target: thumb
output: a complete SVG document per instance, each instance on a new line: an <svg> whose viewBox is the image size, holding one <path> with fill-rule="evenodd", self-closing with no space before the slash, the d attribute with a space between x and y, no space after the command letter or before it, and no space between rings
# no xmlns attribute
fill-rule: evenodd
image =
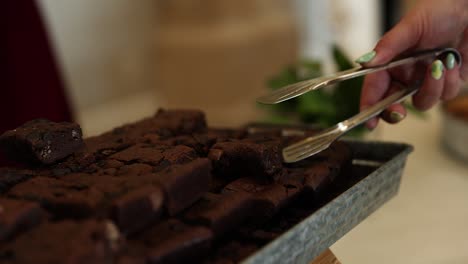
<svg viewBox="0 0 468 264"><path fill-rule="evenodd" d="M421 37L421 27L419 21L412 19L404 19L382 37L377 44L372 52L367 53L356 60L356 62L365 66L374 66L387 63L402 53L414 48L418 43Z"/></svg>

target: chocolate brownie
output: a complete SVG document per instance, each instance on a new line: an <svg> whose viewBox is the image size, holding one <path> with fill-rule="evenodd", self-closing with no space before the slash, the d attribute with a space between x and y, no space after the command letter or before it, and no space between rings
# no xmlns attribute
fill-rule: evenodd
<svg viewBox="0 0 468 264"><path fill-rule="evenodd" d="M172 148L168 148L163 151L164 159L160 164L160 166L165 166L175 164L181 164L189 162L194 160L198 157L196 153L193 149L186 146L179 145Z"/></svg>
<svg viewBox="0 0 468 264"><path fill-rule="evenodd" d="M244 241L249 241L257 243L261 246L275 239L308 216L316 210L316 206L311 206L311 200L307 200L303 201L299 201L286 208L272 218L267 223L244 225L239 228L236 233L236 237Z"/></svg>
<svg viewBox="0 0 468 264"><path fill-rule="evenodd" d="M125 166L126 165L122 162L114 159L104 159L100 161L95 164L102 169L111 169L109 168L119 169ZM152 166L147 165L150 167Z"/></svg>
<svg viewBox="0 0 468 264"><path fill-rule="evenodd" d="M329 153L328 153L330 156L329 160L333 162L336 162L337 166L336 165L338 171L345 169L348 169L352 162L353 153L349 145L342 141L336 141L329 149ZM339 171L338 173L335 174L339 174Z"/></svg>
<svg viewBox="0 0 468 264"><path fill-rule="evenodd" d="M335 178L338 171L334 164L327 161L323 161L321 162L317 162L311 163L305 168L293 168L287 169L285 174L281 176L278 180L278 182L286 186L294 187L299 188L303 188L305 193L315 196L319 196L329 188L333 182Z"/></svg>
<svg viewBox="0 0 468 264"><path fill-rule="evenodd" d="M305 187L312 189L315 193L319 193L323 191L332 184L333 181L336 176L337 171L336 171L335 167L331 166L326 162L322 163L317 163L309 167L304 170L305 182Z"/></svg>
<svg viewBox="0 0 468 264"><path fill-rule="evenodd" d="M24 232L37 225L45 219L45 213L40 207L37 203L32 202L0 198L0 242L11 238L20 232Z"/></svg>
<svg viewBox="0 0 468 264"><path fill-rule="evenodd" d="M298 186L290 186L275 182L269 183L250 177L244 177L246 178L241 178L234 181L229 184L224 188L223 193L252 193L256 201L256 205L254 210L258 220L262 221L263 220L270 217L293 200L303 189Z"/></svg>
<svg viewBox="0 0 468 264"><path fill-rule="evenodd" d="M99 175L116 175L119 170L122 167L126 165L124 163L117 160L112 159L104 158L88 166L83 172L85 173ZM148 165L146 166L149 166L152 171L152 167Z"/></svg>
<svg viewBox="0 0 468 264"><path fill-rule="evenodd" d="M90 220L78 222L68 220L63 222L46 223L18 237L13 241L3 246L0 250L0 262L11 264L16 263L26 264L30 263L39 264L45 263L50 264L62 264L68 263L73 264L84 263L112 263L119 250L121 242L121 238L118 230L110 221L102 221Z"/></svg>
<svg viewBox="0 0 468 264"><path fill-rule="evenodd" d="M252 210L255 210L255 201L251 193L239 193L217 194L207 193L193 206L185 213L184 218L186 220L193 223L197 223L205 225L211 228L217 237L221 236L225 232L230 231L237 226L239 226L244 220L253 215Z"/></svg>
<svg viewBox="0 0 468 264"><path fill-rule="evenodd" d="M163 153L164 149L158 149L152 146L139 144L140 145L135 145L122 151L116 153L111 156L110 155L110 159L114 159L124 163L124 164L137 163L146 163L151 165L156 166L162 161L164 157Z"/></svg>
<svg viewBox="0 0 468 264"><path fill-rule="evenodd" d="M139 231L153 223L161 216L164 200L164 195L162 190L157 186L151 186L147 187L143 187L130 192L114 200L111 213L112 218L121 231L125 234L132 234Z"/></svg>
<svg viewBox="0 0 468 264"><path fill-rule="evenodd" d="M344 166L351 161L352 154L349 146L345 142L341 141L336 141L331 144L329 148L311 157L298 162L285 164L286 167L291 168L297 167L301 168L305 168L317 162L328 161L330 166L339 167Z"/></svg>
<svg viewBox="0 0 468 264"><path fill-rule="evenodd" d="M248 135L247 130L243 128L239 129L225 128L208 128L205 133L211 137L215 137L217 140L217 142L226 141L236 139L243 139Z"/></svg>
<svg viewBox="0 0 468 264"><path fill-rule="evenodd" d="M160 110L153 116L134 123L124 125L104 134L86 139L85 141L88 152L99 154L100 157L108 156L126 148L139 142L148 143L159 142L170 137L179 135L195 133L206 128L206 121L202 112L193 110Z"/></svg>
<svg viewBox="0 0 468 264"><path fill-rule="evenodd" d="M229 241L223 244L219 247L214 250L207 259L206 259L201 263L210 264L235 264L239 263L244 259L258 250L261 247L255 243L243 240L235 239L236 240Z"/></svg>
<svg viewBox="0 0 468 264"><path fill-rule="evenodd" d="M123 131L118 129L115 129L110 132L105 133L101 135L88 138L84 140L86 152L90 153L95 156L99 159L113 154L130 146L134 143Z"/></svg>
<svg viewBox="0 0 468 264"><path fill-rule="evenodd" d="M136 163L128 165L124 165L117 170L116 171L115 175L117 176L130 177L135 177L147 174L152 172L154 168L152 166L145 164L137 163Z"/></svg>
<svg viewBox="0 0 468 264"><path fill-rule="evenodd" d="M18 169L10 168L0 168L0 193L3 193L9 190L9 189L17 184L27 180L33 177L36 173L31 170Z"/></svg>
<svg viewBox="0 0 468 264"><path fill-rule="evenodd" d="M213 237L212 232L208 228L200 226L191 226L175 219L170 219L147 230L139 236L134 239L129 241L129 247L133 249L130 254L135 257L142 256L146 256L146 263L157 264L162 263L166 264L177 263L195 263L208 254L210 249L211 244Z"/></svg>
<svg viewBox="0 0 468 264"><path fill-rule="evenodd" d="M142 144L138 144L117 153L116 153L109 158L114 159L126 164L137 163L144 163L153 166L167 166L171 164L180 164L188 162L194 160L197 156L194 150L188 147L184 146L158 146Z"/></svg>
<svg viewBox="0 0 468 264"><path fill-rule="evenodd" d="M167 130L173 135L189 134L201 131L206 129L206 122L204 113L200 111L194 110L167 110L159 109L155 115L153 119L155 128L156 127Z"/></svg>
<svg viewBox="0 0 468 264"><path fill-rule="evenodd" d="M103 192L96 188L87 184L79 182L69 182L62 179L57 179L49 177L44 177L40 176L19 184L12 188L7 194L10 197L38 202L54 215L60 218L65 217L83 217L93 214L98 206L104 198Z"/></svg>
<svg viewBox="0 0 468 264"><path fill-rule="evenodd" d="M202 130L206 128L206 123L203 112L186 110L187 111L177 110L169 111L159 110L155 116L133 123L124 125L104 134L85 139L87 150L92 153L97 153L101 157L109 156L117 152L137 143L158 143L170 137L194 133Z"/></svg>
<svg viewBox="0 0 468 264"><path fill-rule="evenodd" d="M286 176L282 180L286 182L290 179L299 178L303 177L304 183L305 191L313 194L316 198L326 193L338 176L344 171L348 170L351 165L352 155L350 147L345 143L341 141L337 141L331 145L331 147L324 151L312 157L293 164L288 164L286 169L288 172Z"/></svg>
<svg viewBox="0 0 468 264"><path fill-rule="evenodd" d="M203 194L209 190L211 178L211 163L208 159L202 158L185 164L177 164L169 167L157 173L156 174L155 181L161 185L165 193L166 201L165 205L170 216L172 216L187 208L199 199Z"/></svg>
<svg viewBox="0 0 468 264"><path fill-rule="evenodd" d="M119 256L116 262L118 264L147 264L145 256L143 256L136 254L124 253ZM140 251L143 252L143 250Z"/></svg>
<svg viewBox="0 0 468 264"><path fill-rule="evenodd" d="M66 185L67 188L74 190L90 192L93 195L88 195L87 204L93 205L91 213L99 215L107 215L107 211L117 208L124 211L129 210L133 210L129 207L138 206L142 208L148 208L148 202L150 202L151 210L141 211L141 219L134 218L135 225L139 226L138 222L144 218L153 218L154 214L161 212L163 205L164 193L161 186L157 184L155 180L148 177L134 177L130 178L105 175L92 175L80 173L78 174L71 174L60 178ZM131 225L128 221L126 224Z"/></svg>
<svg viewBox="0 0 468 264"><path fill-rule="evenodd" d="M282 161L279 146L279 141L267 139L263 140L255 139L244 139L235 141L216 143L211 149L208 156L213 162L214 170L215 174L220 177L245 176L252 176L272 178L282 169Z"/></svg>
<svg viewBox="0 0 468 264"><path fill-rule="evenodd" d="M245 130L225 129L208 129L202 132L196 133L189 135L183 135L169 138L165 140L161 141L157 139L149 137L146 137L146 142L151 142L156 143L176 146L177 145L183 145L192 148L196 151L199 156L207 156L210 149L215 143L227 141L235 139L239 139L244 138L246 134Z"/></svg>
<svg viewBox="0 0 468 264"><path fill-rule="evenodd" d="M195 150L198 156L206 157L211 146L214 145L217 139L207 134L194 134L192 135L183 135L175 137L172 137L163 141L159 141L159 144L176 146L181 145L189 147Z"/></svg>
<svg viewBox="0 0 468 264"><path fill-rule="evenodd" d="M294 164L282 164L281 147L303 138L307 133L285 138L282 129L249 132L245 129L208 129L202 112L196 111L169 111L161 110L152 117L114 129L110 132L85 140L85 145L65 157L32 170L0 169L0 191L4 192L0 201L0 262L11 263L82 263L116 262L120 264L139 263L237 263L278 236L319 207L340 188L351 182L337 176L350 162L352 154L349 147L343 142L336 142L327 150L313 157ZM120 231L129 239L123 251L117 252ZM115 225L104 226L96 219L110 219ZM301 205L298 215L293 209ZM106 236L107 230L112 237ZM62 247L58 241L64 241Z"/></svg>
<svg viewBox="0 0 468 264"><path fill-rule="evenodd" d="M120 142L130 144L134 144L139 142L148 143L160 142L171 137L182 135L187 135L205 130L206 128L206 122L203 112L194 110L166 110L160 109L153 117L146 118L140 121L122 126L113 130L111 134Z"/></svg>
<svg viewBox="0 0 468 264"><path fill-rule="evenodd" d="M29 162L47 164L51 164L68 156L78 150L83 146L82 134L80 126L76 124L67 122L59 123L52 122L44 119L39 119L30 121L15 129L6 132L0 136L0 145L5 151L10 158L25 162Z"/></svg>
<svg viewBox="0 0 468 264"><path fill-rule="evenodd" d="M89 166L95 162L97 157L93 154L85 151L78 151L61 161L44 168L38 169L38 175L46 175L50 176L51 175L59 177L65 175L72 173L86 172L90 170Z"/></svg>
<svg viewBox="0 0 468 264"><path fill-rule="evenodd" d="M38 177L17 186L10 191L8 195L16 198L37 201L56 218L80 218L93 216L104 217L110 215L122 231L127 235L138 231L158 219L164 209L164 193L161 187L144 178L127 178L104 175L70 174L58 179L47 177Z"/></svg>
<svg viewBox="0 0 468 264"><path fill-rule="evenodd" d="M114 200L130 191L147 186L163 189L165 200L164 206L168 211L170 215L174 215L192 204L201 197L204 192L208 191L211 178L211 162L207 159L198 159L185 164L174 165L158 172L129 178L104 175L80 174L69 174L58 179L47 177L37 177L17 185L8 192L9 196L17 198L38 201L47 209L59 218L66 217L84 217L95 214L99 210L106 210ZM140 201L145 202L143 197Z"/></svg>
<svg viewBox="0 0 468 264"><path fill-rule="evenodd" d="M238 231L238 235L244 239L245 239L249 241L254 241L260 243L266 243L275 239L280 236L282 232L279 231L275 232L276 230L271 231L269 230L267 231L259 227L255 227L257 228L242 228Z"/></svg>

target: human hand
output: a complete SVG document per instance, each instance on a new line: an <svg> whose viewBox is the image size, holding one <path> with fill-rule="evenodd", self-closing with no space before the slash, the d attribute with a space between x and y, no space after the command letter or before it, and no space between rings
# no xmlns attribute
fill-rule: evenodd
<svg viewBox="0 0 468 264"><path fill-rule="evenodd" d="M365 66L374 66L387 63L399 55L419 50L448 46L457 48L464 59L468 59L468 0L420 0L413 10L408 13L397 25L382 37L373 51L362 56L355 61ZM413 103L416 108L425 111L435 105L438 101L451 99L457 95L463 81L468 80L468 63L458 65L454 55L450 54L443 60L436 60L429 64L421 65L416 64L408 67L404 67L393 70L377 72L366 76L362 90L360 106L364 109L376 103L393 91L399 88L390 81L393 79L405 82L410 82L416 80L423 80L421 88L413 97ZM406 115L406 109L400 104L393 104L380 116L389 123L396 123L402 120ZM378 118L373 118L367 122L366 126L371 129L375 128L378 123Z"/></svg>

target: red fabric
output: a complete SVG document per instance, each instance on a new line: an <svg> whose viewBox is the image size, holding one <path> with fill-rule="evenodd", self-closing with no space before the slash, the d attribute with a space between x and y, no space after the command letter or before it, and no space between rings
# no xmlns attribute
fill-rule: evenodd
<svg viewBox="0 0 468 264"><path fill-rule="evenodd" d="M6 130L14 128L29 120L36 118L45 118L55 121L68 121L72 119L70 109L66 97L62 80L49 43L44 25L41 19L38 8L34 0L0 0L0 134Z"/></svg>

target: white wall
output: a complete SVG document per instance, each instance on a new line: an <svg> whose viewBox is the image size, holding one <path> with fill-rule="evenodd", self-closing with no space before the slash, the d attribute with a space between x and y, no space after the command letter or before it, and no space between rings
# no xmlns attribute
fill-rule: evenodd
<svg viewBox="0 0 468 264"><path fill-rule="evenodd" d="M333 34L338 43L353 57L357 57L373 49L374 46L379 38L381 25L380 16L380 5L379 1L373 0L331 0L332 9L331 18L333 22Z"/></svg>
<svg viewBox="0 0 468 264"><path fill-rule="evenodd" d="M49 28L70 94L78 112L87 107L95 106L115 97L125 96L145 89L152 88L155 58L152 53L151 45L155 37L155 0L45 0L39 0ZM372 0L296 0L302 27L302 55L309 57L319 58L330 62L330 44L336 41L354 58L372 48L378 37L378 1ZM329 62L327 70L332 70Z"/></svg>
<svg viewBox="0 0 468 264"><path fill-rule="evenodd" d="M155 13L154 0L140 0L136 1L120 0L39 0L42 9L49 27L49 33L55 45L55 50L62 67L67 87L77 110L98 104L117 96L122 96L152 86L151 74L147 74L153 60L150 47L154 34Z"/></svg>
<svg viewBox="0 0 468 264"><path fill-rule="evenodd" d="M323 60L330 64L330 46L333 42L339 44L351 57L355 58L372 49L379 37L379 30L380 26L379 15L379 2L374 0L296 0L299 15L302 27L302 54L307 57L318 58ZM329 64L327 70L332 70Z"/></svg>

